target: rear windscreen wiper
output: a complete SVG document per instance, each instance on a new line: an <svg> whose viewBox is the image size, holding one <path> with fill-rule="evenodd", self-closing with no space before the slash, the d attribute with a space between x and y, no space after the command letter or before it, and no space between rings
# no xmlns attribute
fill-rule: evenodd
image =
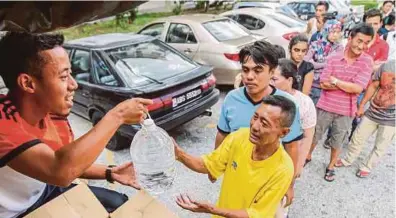
<svg viewBox="0 0 396 218"><path fill-rule="evenodd" d="M138 74L134 72L132 68L131 68L127 62L122 59L118 59L134 74L134 75L143 77L148 79L159 84L163 84L164 83L158 80L153 78L146 75Z"/></svg>

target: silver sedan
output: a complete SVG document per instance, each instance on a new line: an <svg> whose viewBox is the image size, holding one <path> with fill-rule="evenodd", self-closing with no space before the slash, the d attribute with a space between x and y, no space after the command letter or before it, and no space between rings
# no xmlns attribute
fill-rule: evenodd
<svg viewBox="0 0 396 218"><path fill-rule="evenodd" d="M217 79L217 84L228 85L233 85L235 77L241 70L238 53L242 47L254 43L255 41L264 39L264 37L256 35L252 35L249 31L234 21L228 18L216 15L202 14L197 14L193 15L189 15L173 16L157 20L143 27L138 33L154 36L162 40L200 64L214 66L214 74Z"/></svg>

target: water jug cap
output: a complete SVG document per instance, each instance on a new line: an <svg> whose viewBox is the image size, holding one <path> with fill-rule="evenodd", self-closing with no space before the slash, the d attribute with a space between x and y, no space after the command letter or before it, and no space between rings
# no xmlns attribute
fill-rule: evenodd
<svg viewBox="0 0 396 218"><path fill-rule="evenodd" d="M143 124L145 127L149 127L155 125L153 120L151 119L147 119L143 121Z"/></svg>

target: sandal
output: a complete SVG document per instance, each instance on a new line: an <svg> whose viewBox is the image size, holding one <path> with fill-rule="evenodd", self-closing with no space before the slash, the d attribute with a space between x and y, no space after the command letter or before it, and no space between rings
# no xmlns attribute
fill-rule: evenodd
<svg viewBox="0 0 396 218"><path fill-rule="evenodd" d="M330 169L326 168L326 172L324 178L327 182L332 182L336 179L334 178L335 176L335 171L334 169Z"/></svg>
<svg viewBox="0 0 396 218"><path fill-rule="evenodd" d="M311 159L306 159L304 164L303 167L304 167L309 163L311 162Z"/></svg>
<svg viewBox="0 0 396 218"><path fill-rule="evenodd" d="M357 177L362 178L367 178L370 174L371 173L366 171L360 170L358 170L358 172L356 174Z"/></svg>

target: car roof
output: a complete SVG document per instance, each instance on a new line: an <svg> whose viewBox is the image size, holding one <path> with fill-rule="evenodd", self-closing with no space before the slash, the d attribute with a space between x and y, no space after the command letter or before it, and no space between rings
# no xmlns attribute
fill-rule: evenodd
<svg viewBox="0 0 396 218"><path fill-rule="evenodd" d="M270 8L273 9L281 5L279 2L255 2L243 1L245 2L240 2L236 3L236 6L234 7L253 6L261 6L266 8Z"/></svg>
<svg viewBox="0 0 396 218"><path fill-rule="evenodd" d="M164 18L162 18L156 21L156 22L161 21L180 22L183 23L204 23L210 21L222 19L226 19L223 17L218 15L210 14L189 14L191 15L186 15L172 16Z"/></svg>
<svg viewBox="0 0 396 218"><path fill-rule="evenodd" d="M73 40L65 42L65 46L82 47L93 49L102 49L107 48L124 45L130 43L136 43L144 41L146 41L154 39L153 37L145 35L134 34L122 33L111 33L107 34L103 34L82 38Z"/></svg>
<svg viewBox="0 0 396 218"><path fill-rule="evenodd" d="M278 13L272 9L266 8L240 8L242 9L237 9L223 13L221 14L225 14L229 15L234 13L238 13L255 14L265 15L268 14L273 14Z"/></svg>

